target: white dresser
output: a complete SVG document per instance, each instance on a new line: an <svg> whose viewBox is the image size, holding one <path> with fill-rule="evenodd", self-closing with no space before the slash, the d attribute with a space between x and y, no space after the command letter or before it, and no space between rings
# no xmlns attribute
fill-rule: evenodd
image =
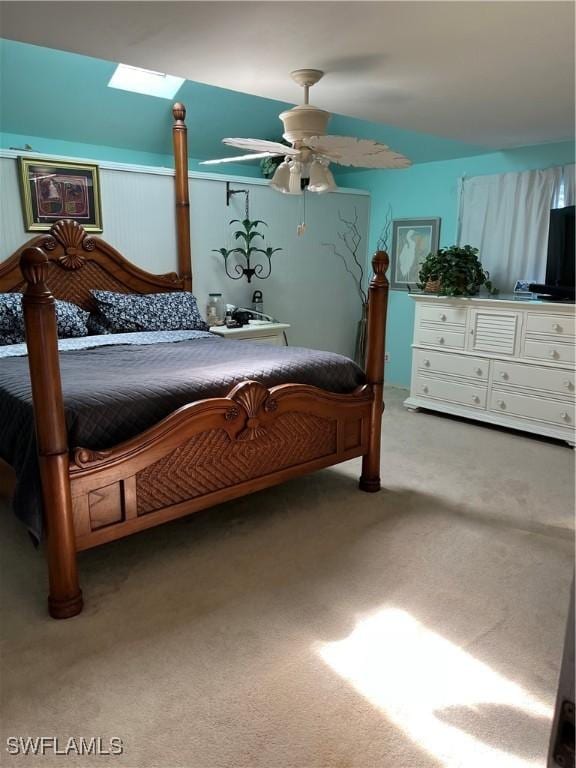
<svg viewBox="0 0 576 768"><path fill-rule="evenodd" d="M564 440L573 446L575 441L575 345L576 323L575 305L495 298L450 298L422 294L413 296L416 311L413 350L411 392L404 405L410 409L424 408L466 417Z"/></svg>

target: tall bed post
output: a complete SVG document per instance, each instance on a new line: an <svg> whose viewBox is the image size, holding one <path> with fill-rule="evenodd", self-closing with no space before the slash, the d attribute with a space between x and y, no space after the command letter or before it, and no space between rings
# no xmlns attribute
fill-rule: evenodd
<svg viewBox="0 0 576 768"><path fill-rule="evenodd" d="M23 252L20 261L21 271L27 283L23 296L23 307L31 382L43 499L50 592L48 600L50 616L63 620L81 612L83 602L78 580L77 561L69 475L69 458L59 363L55 301L46 284L48 257L39 247L30 247Z"/></svg>
<svg viewBox="0 0 576 768"><path fill-rule="evenodd" d="M188 171L187 129L185 123L186 110L183 104L178 102L173 105L173 113L174 121L172 131L173 137L175 172L176 218L178 265L178 272L180 277L184 282L184 290L192 291L191 257Z"/></svg>
<svg viewBox="0 0 576 768"><path fill-rule="evenodd" d="M366 377L372 387L373 395L372 409L370 421L369 448L362 461L362 472L359 485L360 489L367 492L376 492L380 490L380 466L381 424L384 407L383 402L383 391L386 324L389 284L386 274L389 264L388 254L384 251L377 251L372 260L373 273L369 288Z"/></svg>

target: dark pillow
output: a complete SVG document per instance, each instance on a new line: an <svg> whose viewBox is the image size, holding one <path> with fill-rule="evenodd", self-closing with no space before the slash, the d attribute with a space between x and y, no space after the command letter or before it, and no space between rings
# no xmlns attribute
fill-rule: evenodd
<svg viewBox="0 0 576 768"><path fill-rule="evenodd" d="M104 335L112 333L103 319L96 313L91 313L88 319L87 325L88 329L88 335Z"/></svg>
<svg viewBox="0 0 576 768"><path fill-rule="evenodd" d="M113 332L159 331L180 330L196 330L207 331L209 327L201 317L195 296L188 292L173 292L143 295L137 294L125 294L96 290L92 290L97 306L99 320Z"/></svg>
<svg viewBox="0 0 576 768"><path fill-rule="evenodd" d="M0 294L0 345L20 343L25 340L24 321L22 306L22 295L17 292ZM59 338L80 337L88 335L88 329L87 324L89 313L76 305L65 301L56 300L56 310L58 334Z"/></svg>

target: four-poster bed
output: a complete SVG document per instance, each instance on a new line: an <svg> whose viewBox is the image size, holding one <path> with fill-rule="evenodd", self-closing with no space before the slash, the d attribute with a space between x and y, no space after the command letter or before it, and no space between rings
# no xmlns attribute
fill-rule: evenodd
<svg viewBox="0 0 576 768"><path fill-rule="evenodd" d="M178 249L178 274L154 275L137 268L101 238L88 236L76 222L59 220L48 234L33 238L0 266L0 292L22 292L45 527L50 591L48 600L51 617L68 618L82 611L82 595L78 581L77 552L288 480L294 477L362 455L361 489L372 493L380 489L380 435L382 411L384 348L388 285L385 274L389 259L383 251L375 254L369 296L367 360L364 380L350 392L340 393L290 380L272 387L257 380L242 380L222 396L198 398L171 412L156 424L121 442L96 449L70 443L55 317L54 296L90 309L93 289L145 294L192 290L187 147L184 106L175 104L173 128Z"/></svg>

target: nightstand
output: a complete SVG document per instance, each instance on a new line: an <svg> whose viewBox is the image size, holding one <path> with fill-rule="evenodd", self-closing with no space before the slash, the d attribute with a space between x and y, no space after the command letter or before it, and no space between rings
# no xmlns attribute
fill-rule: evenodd
<svg viewBox="0 0 576 768"><path fill-rule="evenodd" d="M225 326L212 326L209 331L226 339L243 340L249 340L259 343L263 343L281 346L287 343L284 335L291 326L285 323L252 323L239 328L228 328Z"/></svg>

